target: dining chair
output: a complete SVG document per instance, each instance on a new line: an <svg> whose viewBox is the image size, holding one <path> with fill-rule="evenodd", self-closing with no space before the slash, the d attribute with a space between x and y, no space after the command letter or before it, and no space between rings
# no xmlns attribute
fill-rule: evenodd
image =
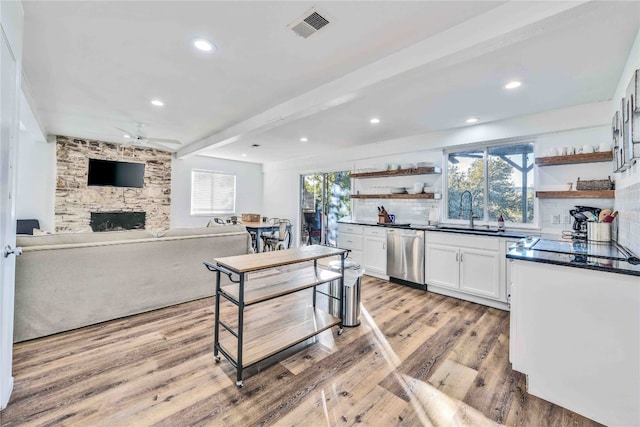
<svg viewBox="0 0 640 427"><path fill-rule="evenodd" d="M261 236L262 239L273 237L276 235L277 231L275 230L272 230L268 231L262 231ZM275 218L270 218L266 220L266 225L271 226L275 226L279 223L280 219L273 217Z"/></svg>
<svg viewBox="0 0 640 427"><path fill-rule="evenodd" d="M269 237L263 237L264 246L265 250L274 250L287 249L290 245L291 237L290 233L291 221L286 219L279 219L277 225L278 223L278 229Z"/></svg>
<svg viewBox="0 0 640 427"><path fill-rule="evenodd" d="M238 218L239 217L234 215L227 218L227 223L238 224L242 224L242 221Z"/></svg>

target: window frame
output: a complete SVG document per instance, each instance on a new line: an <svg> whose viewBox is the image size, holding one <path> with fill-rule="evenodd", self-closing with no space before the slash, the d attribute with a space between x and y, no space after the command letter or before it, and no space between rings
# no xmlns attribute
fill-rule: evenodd
<svg viewBox="0 0 640 427"><path fill-rule="evenodd" d="M489 207L488 200L489 194L488 163L489 151L491 148L504 146L516 145L533 144L534 163L532 165L534 187L533 207L533 218L530 223L512 222L506 222L507 225L514 228L531 229L539 229L539 205L538 200L535 196L536 181L537 175L537 168L535 164L535 149L536 143L535 139L527 138L526 139L487 143L471 144L454 146L443 149L443 163L442 171L444 180L441 203L441 209L445 211L441 213L442 222L457 225L469 225L469 219L449 218L449 171L448 158L449 154L463 151L480 150L484 151L483 166L483 173L484 177L483 188L483 193L485 196L485 202L483 205L483 219L474 221L477 226L498 226L497 221L489 221Z"/></svg>
<svg viewBox="0 0 640 427"><path fill-rule="evenodd" d="M202 169L192 169L191 172L190 207L190 216L204 216L227 215L231 215L236 213L237 191L237 174L229 172L218 171ZM212 175L220 175L233 177L233 196L232 209L212 209L211 211L203 212L194 212L194 181L196 173L202 173ZM213 191L216 188L212 188Z"/></svg>

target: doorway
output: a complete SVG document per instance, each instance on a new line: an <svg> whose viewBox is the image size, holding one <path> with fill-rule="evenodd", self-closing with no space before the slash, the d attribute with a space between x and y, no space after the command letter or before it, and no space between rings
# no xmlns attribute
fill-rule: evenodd
<svg viewBox="0 0 640 427"><path fill-rule="evenodd" d="M351 216L351 203L350 196L351 186L350 171L334 172L302 175L300 180L301 194L300 231L301 245L319 244L333 246L337 246L337 224L340 219Z"/></svg>

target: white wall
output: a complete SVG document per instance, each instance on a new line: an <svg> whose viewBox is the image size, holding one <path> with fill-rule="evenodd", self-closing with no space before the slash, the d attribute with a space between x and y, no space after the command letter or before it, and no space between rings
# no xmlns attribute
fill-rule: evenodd
<svg viewBox="0 0 640 427"><path fill-rule="evenodd" d="M56 147L55 143L47 143L43 135L23 92L21 96L20 115L21 128L18 145L17 158L16 219L39 219L41 229L54 232L54 201L56 181Z"/></svg>
<svg viewBox="0 0 640 427"><path fill-rule="evenodd" d="M172 159L171 212L171 228L204 227L213 216L191 216L190 211L191 183L191 173L192 169L208 170L217 172L232 173L236 175L236 212L238 216L243 213L257 213L261 214L263 197L262 168L260 164L227 160L203 156L193 156L180 159Z"/></svg>
<svg viewBox="0 0 640 427"><path fill-rule="evenodd" d="M299 195L300 191L300 174L294 170L277 170L263 176L263 191L262 216L289 219L292 223L292 242L297 242L300 234L299 230L300 222L300 199Z"/></svg>

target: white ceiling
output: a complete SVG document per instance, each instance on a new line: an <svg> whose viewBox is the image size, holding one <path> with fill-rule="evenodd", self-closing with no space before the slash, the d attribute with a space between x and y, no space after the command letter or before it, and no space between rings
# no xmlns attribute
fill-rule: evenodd
<svg viewBox="0 0 640 427"><path fill-rule="evenodd" d="M567 2L403 1L281 1L199 1L83 2L25 1L24 69L35 110L46 133L124 143L120 128L135 130L136 122L144 123L143 131L147 136L182 140L178 156L198 154L260 163L308 156L345 147L466 126L465 119L474 116L484 123L558 108L611 99L640 23L640 1ZM315 6L332 23L307 39L298 37L286 26ZM213 41L219 49L212 55L197 51L189 43L199 36ZM521 89L504 91L503 85L514 78L523 81ZM153 107L150 99L163 99L165 107ZM367 123L375 115L382 121L376 126ZM310 139L306 144L298 141L303 135Z"/></svg>

